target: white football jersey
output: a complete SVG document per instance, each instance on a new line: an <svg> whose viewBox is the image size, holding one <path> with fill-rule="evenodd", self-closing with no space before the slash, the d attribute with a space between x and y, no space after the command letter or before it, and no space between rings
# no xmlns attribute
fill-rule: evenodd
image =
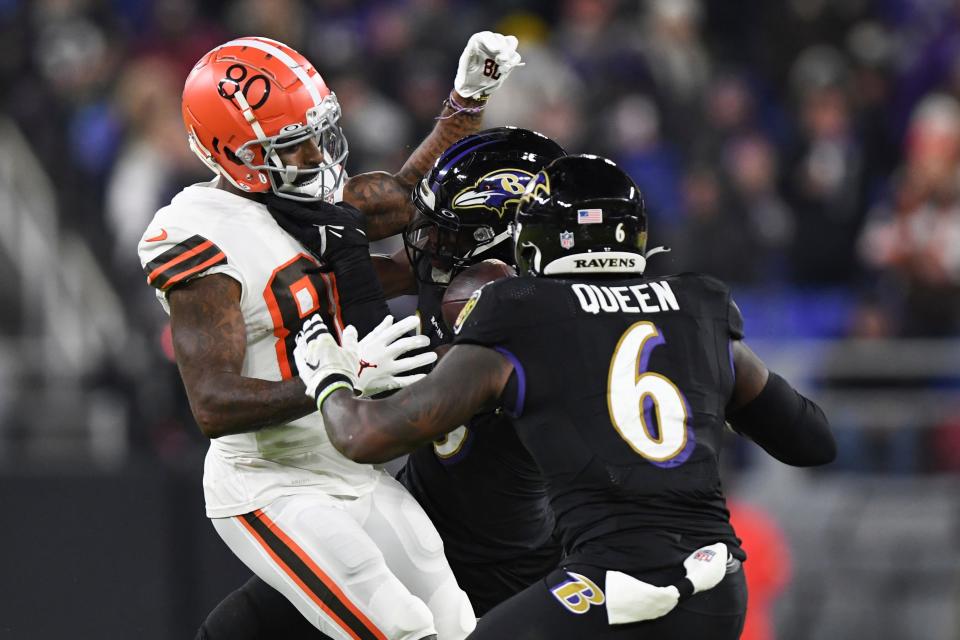
<svg viewBox="0 0 960 640"><path fill-rule="evenodd" d="M155 215L138 245L139 255L149 283L156 288L161 304L169 313L166 292L179 283L209 274L223 273L237 280L242 288L240 305L246 328L247 347L241 375L275 382L297 375L293 356L294 338L306 318L319 311L336 330L342 329L336 289L329 274L303 272L317 263L304 248L277 225L264 204L218 188L211 182L187 187ZM206 458L203 483L208 517L217 518L244 514L267 505L278 496L319 491L335 495L359 497L371 489L378 473L373 467L348 460L330 444L318 412L296 420L257 431L212 439Z"/></svg>

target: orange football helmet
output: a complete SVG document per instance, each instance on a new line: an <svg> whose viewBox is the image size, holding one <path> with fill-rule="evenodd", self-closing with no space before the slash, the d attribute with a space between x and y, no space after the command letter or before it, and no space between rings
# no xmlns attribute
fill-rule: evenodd
<svg viewBox="0 0 960 640"><path fill-rule="evenodd" d="M348 144L339 126L340 108L335 96L309 61L293 49L277 41L260 37L244 37L228 42L203 55L186 79L182 101L182 113L190 147L209 168L245 192L264 192L271 190L279 196L297 200L331 199L343 180ZM276 150L298 145L312 138L323 153L324 161L315 167L284 166Z"/></svg>

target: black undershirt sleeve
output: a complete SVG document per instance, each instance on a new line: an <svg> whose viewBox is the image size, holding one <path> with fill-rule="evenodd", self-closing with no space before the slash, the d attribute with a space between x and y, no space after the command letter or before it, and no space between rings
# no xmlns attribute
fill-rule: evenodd
<svg viewBox="0 0 960 640"><path fill-rule="evenodd" d="M766 385L755 399L727 416L728 421L737 432L750 438L777 460L793 466L817 466L832 462L836 456L836 444L825 415L818 405L798 392L785 380L777 374L770 372Z"/></svg>

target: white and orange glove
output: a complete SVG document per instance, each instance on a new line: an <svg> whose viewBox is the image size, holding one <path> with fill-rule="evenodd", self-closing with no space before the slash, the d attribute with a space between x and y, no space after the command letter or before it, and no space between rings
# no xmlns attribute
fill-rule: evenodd
<svg viewBox="0 0 960 640"><path fill-rule="evenodd" d="M295 339L294 357L300 376L306 387L306 394L316 400L318 408L330 393L339 388L350 388L368 397L407 386L422 378L425 374L397 375L432 364L438 356L431 351L405 357L409 352L429 346L429 338L425 336L402 337L416 328L420 321L413 315L395 323L389 315L362 340L358 341L356 329L349 325L343 332L339 346L319 314L315 314L305 323Z"/></svg>
<svg viewBox="0 0 960 640"><path fill-rule="evenodd" d="M516 37L487 31L472 34L459 60L459 65L454 84L455 91L464 98L486 99L494 91L503 84L514 68L522 65L521 57L517 50L518 41Z"/></svg>

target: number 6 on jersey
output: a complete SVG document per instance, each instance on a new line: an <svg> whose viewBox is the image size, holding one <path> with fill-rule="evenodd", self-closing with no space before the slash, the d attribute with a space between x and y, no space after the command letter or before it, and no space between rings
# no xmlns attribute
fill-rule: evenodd
<svg viewBox="0 0 960 640"><path fill-rule="evenodd" d="M634 451L658 466L670 467L682 464L689 456L692 449L692 434L688 428L689 410L687 401L673 382L661 374L647 370L650 355L654 348L666 343L656 326L650 321L641 321L631 326L621 337L614 351L609 371L607 397L609 414L614 428Z"/></svg>

